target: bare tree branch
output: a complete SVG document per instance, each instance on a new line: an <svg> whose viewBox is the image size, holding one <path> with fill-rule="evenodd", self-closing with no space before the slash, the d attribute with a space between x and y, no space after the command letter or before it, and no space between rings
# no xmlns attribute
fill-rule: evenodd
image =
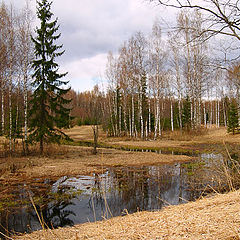
<svg viewBox="0 0 240 240"><path fill-rule="evenodd" d="M206 22L208 22L208 24L205 31L216 34L222 34L230 36L240 40L240 17L239 19L240 13L239 0L226 0L222 1L216 0L203 1L200 3L195 4L194 0L148 0L151 2L156 2L160 5L167 7L170 7L178 9L196 9L201 11L205 13Z"/></svg>

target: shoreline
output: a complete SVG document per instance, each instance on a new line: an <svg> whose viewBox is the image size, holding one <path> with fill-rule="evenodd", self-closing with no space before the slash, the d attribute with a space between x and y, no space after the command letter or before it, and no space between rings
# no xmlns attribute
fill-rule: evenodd
<svg viewBox="0 0 240 240"><path fill-rule="evenodd" d="M50 240L57 239L61 240L66 239L72 240L85 239L99 240L104 239L166 239L174 240L179 239L192 239L196 240L205 239L239 239L240 235L240 190L224 194L218 194L212 197L205 198L192 202L175 206L169 206L159 211L151 212L139 212L121 217L117 217L107 220L98 222L81 224L71 227L62 228L51 230L42 230L21 236L14 236L13 239L24 240L35 239Z"/></svg>

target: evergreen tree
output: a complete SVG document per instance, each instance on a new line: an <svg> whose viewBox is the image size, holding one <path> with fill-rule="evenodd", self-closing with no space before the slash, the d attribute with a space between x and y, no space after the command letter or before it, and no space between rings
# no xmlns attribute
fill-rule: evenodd
<svg viewBox="0 0 240 240"><path fill-rule="evenodd" d="M184 101L183 106L182 119L183 123L183 127L187 129L188 130L190 130L191 126L191 103L189 98L188 95Z"/></svg>
<svg viewBox="0 0 240 240"><path fill-rule="evenodd" d="M228 132L233 132L231 133L235 134L235 130L239 129L238 128L238 114L237 103L236 105L235 101L231 101L230 108L228 114Z"/></svg>
<svg viewBox="0 0 240 240"><path fill-rule="evenodd" d="M59 25L57 25L57 19L51 21L53 14L50 10L52 2L49 3L48 0L39 0L37 3L37 16L40 21L40 28L36 28L36 37L31 37L34 44L34 52L35 58L32 64L33 72L33 81L32 85L34 89L31 102L30 119L30 135L29 140L40 142L40 153L43 153L43 146L44 142L59 142L61 136L68 137L57 128L69 127L69 119L70 109L65 106L72 100L68 100L64 97L71 88L63 88L63 86L68 84L68 82L60 80L63 77L68 73L58 74L59 66L55 61L56 58L62 55L65 51L61 51L62 45L55 44L55 40L59 39L60 34L55 33L59 30Z"/></svg>

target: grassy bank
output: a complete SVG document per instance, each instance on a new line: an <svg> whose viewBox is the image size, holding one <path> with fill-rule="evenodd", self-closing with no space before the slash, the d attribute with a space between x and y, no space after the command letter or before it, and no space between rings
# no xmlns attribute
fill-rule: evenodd
<svg viewBox="0 0 240 240"><path fill-rule="evenodd" d="M39 239L44 240L53 240L57 239L61 240L66 239L70 240L89 239L95 240L106 239L130 239L134 240L139 239L167 239L171 240L184 239L200 240L205 239L222 239L229 240L240 239L240 190L226 194L219 194L213 197L202 199L198 201L176 206L170 206L160 211L152 212L140 212L122 217L118 217L104 221L92 223L88 223L67 228L63 228L52 230L43 230L35 232L31 234L18 237L15 236L14 239L29 240L35 240Z"/></svg>
<svg viewBox="0 0 240 240"><path fill-rule="evenodd" d="M125 166L139 166L156 165L164 163L189 162L195 158L184 155L159 154L152 152L123 151L119 149L138 150L143 149L147 150L166 149L170 151L179 150L183 153L192 153L208 151L226 152L223 142L226 142L227 147L232 150L236 151L236 155L240 156L239 144L240 140L240 135L235 135L227 134L226 129L222 128L220 129L212 129L202 132L200 136L188 135L179 135L175 133L168 133L156 141L148 141L136 140L125 138L107 138L101 131L99 141L106 146L110 146L113 148L100 148L97 155L92 154L92 147L75 145L49 145L46 152L42 157L35 154L25 157L0 159L0 163L2 167L2 173L0 179L0 185L1 199L5 202L9 203L14 201L14 197L11 193L17 185L15 184L24 183L31 191L31 186L35 189L33 183L42 184L46 178L53 181L63 176L86 175L90 175L95 172L102 172L106 167ZM36 232L30 235L22 236L21 239L116 239L230 239L239 239L238 232L240 228L239 199L240 191L228 194L220 195L180 206L171 206L159 212L143 212L116 218L106 221L88 224L79 225L72 228L68 228ZM84 126L71 129L67 132L74 141L91 142L92 140L91 126ZM229 174L224 167L223 175ZM35 182L37 178L39 183Z"/></svg>

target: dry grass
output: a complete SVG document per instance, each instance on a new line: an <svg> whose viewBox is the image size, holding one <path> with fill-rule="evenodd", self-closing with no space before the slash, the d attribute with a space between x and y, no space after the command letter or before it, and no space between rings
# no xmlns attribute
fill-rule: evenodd
<svg viewBox="0 0 240 240"><path fill-rule="evenodd" d="M143 212L137 213L123 217L117 217L107 221L84 224L68 228L35 232L30 235L23 236L17 239L46 239L50 240L54 239L68 239L72 240L83 239L167 239L171 240L180 239L240 239L240 191L235 191L228 194L218 195L213 198L208 198L183 205L175 206L171 206L161 211L155 212ZM161 155L154 153L127 152L110 149L100 149L99 154L95 156L91 154L92 149L87 147L65 146L65 151L61 152L58 148L47 150L53 153L42 157L33 156L29 159L35 163L18 170L9 177L9 175L3 174L0 180L8 179L9 184L20 181L24 179L29 181L33 178L57 177L59 176L81 174L90 174L97 171L102 171L102 167L107 166L114 166L149 165L185 161L189 161L193 158L182 156ZM100 140L126 146L161 147L191 148L194 144L213 144L217 143L222 144L223 140L227 143L240 143L240 135L232 135L227 133L225 128L216 129L212 128L199 136L187 135L178 135L177 132L171 133L157 141L134 141L121 138L116 139L104 137L102 131ZM66 131L74 140L92 140L92 130L90 126L76 127Z"/></svg>
<svg viewBox="0 0 240 240"><path fill-rule="evenodd" d="M90 175L93 173L102 172L104 168L115 166L126 166L151 165L163 163L168 163L190 161L192 158L185 156L181 156L161 155L154 153L141 153L121 151L112 149L99 149L99 155L92 155L92 148L75 146L61 146L57 146L51 145L49 150L49 154L41 157L36 156L17 158L0 158L1 175L0 178L0 188L1 200L10 197L13 190L16 184L23 182L30 185L38 179L50 179L55 180L60 177L65 176L86 175ZM52 150L56 154L51 154Z"/></svg>
<svg viewBox="0 0 240 240"><path fill-rule="evenodd" d="M240 140L240 134L233 135L227 132L226 128L222 127L218 128L213 127L213 128L206 130L202 130L197 136L192 133L182 133L179 131L169 132L165 132L163 136L159 139L155 141L131 140L127 141L123 138L111 138L103 140L109 142L113 145L115 144L119 146L147 147L152 148L150 147L161 148L172 148L193 149L191 148L197 149L201 148L204 143L204 145L217 144L222 145L223 141L229 144L239 144Z"/></svg>
<svg viewBox="0 0 240 240"><path fill-rule="evenodd" d="M53 156L38 157L38 156L24 159L19 159L19 161L26 165L21 169L16 169L15 173L21 178L28 178L49 177L69 175L84 174L89 174L97 171L101 171L102 167L115 166L128 166L151 165L163 163L171 163L178 162L191 161L193 158L186 156L179 156L159 154L153 153L131 152L117 150L111 149L99 149L99 154L95 155L91 154L92 149L87 147L71 146L64 146L65 152L61 154L60 153ZM9 163L15 161L15 165L17 164L16 159L12 159ZM2 175L0 179L5 178L7 173Z"/></svg>
<svg viewBox="0 0 240 240"><path fill-rule="evenodd" d="M170 240L187 239L197 240L204 239L229 239L240 239L240 191L236 191L228 194L216 195L215 197L207 198L198 201L176 206L170 206L160 211L154 212L140 212L122 217L118 217L105 221L93 223L88 223L75 226L71 228L63 228L52 230L35 232L31 234L20 237L15 237L15 239L28 240L45 239L50 240L57 239L61 240L66 239L72 240L83 239L99 240L104 239L166 239Z"/></svg>
<svg viewBox="0 0 240 240"><path fill-rule="evenodd" d="M77 140L93 140L93 131L91 126L76 126L72 128L64 130L64 132L72 138L72 139ZM104 136L107 135L103 132L102 128L99 128L99 139L107 138Z"/></svg>

